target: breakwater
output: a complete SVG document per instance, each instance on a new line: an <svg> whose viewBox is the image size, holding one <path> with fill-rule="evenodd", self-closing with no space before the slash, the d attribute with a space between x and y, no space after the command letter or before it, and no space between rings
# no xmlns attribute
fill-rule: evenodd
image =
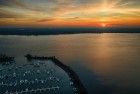
<svg viewBox="0 0 140 94"><path fill-rule="evenodd" d="M54 56L50 57L46 57L42 56L42 57L37 56L33 56L29 54L28 54L24 57L28 58L26 59L30 61L34 59L41 60L49 60L53 61L54 65L55 64L64 70L68 75L71 81L71 83L69 83L75 87L74 90L76 93L81 94L88 94L86 89L80 80L78 76L69 66L65 65Z"/></svg>

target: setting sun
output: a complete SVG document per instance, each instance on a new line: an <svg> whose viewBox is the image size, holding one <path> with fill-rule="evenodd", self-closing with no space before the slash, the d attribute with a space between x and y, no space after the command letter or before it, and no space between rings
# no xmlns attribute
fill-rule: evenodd
<svg viewBox="0 0 140 94"><path fill-rule="evenodd" d="M101 24L102 27L106 27L106 24L104 23Z"/></svg>

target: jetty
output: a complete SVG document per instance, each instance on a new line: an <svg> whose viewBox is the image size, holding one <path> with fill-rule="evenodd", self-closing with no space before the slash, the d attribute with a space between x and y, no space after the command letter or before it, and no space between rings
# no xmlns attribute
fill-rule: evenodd
<svg viewBox="0 0 140 94"><path fill-rule="evenodd" d="M33 56L29 54L25 55L25 57L28 58L26 59L30 61L35 60L50 60L56 65L62 69L67 73L69 77L71 82L70 85L73 85L74 88L72 89L74 90L76 94L88 94L86 89L79 78L79 76L68 66L64 64L60 61L54 56L49 57L41 56Z"/></svg>

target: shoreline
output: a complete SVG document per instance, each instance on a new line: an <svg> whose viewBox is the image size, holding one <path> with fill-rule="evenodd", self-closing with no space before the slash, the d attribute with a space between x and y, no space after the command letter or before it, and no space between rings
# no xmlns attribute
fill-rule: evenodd
<svg viewBox="0 0 140 94"><path fill-rule="evenodd" d="M37 35L35 36L40 35L55 35L70 34L84 34L88 33L95 34L110 33L140 33L140 29L139 27L133 28L128 27L120 28L106 28L108 27L104 28L106 27L102 28L83 28L85 27L81 28L83 27L75 28L26 28L28 27L22 28L8 28L8 27L6 28L2 27L4 28L0 28L1 29L0 31L0 35Z"/></svg>

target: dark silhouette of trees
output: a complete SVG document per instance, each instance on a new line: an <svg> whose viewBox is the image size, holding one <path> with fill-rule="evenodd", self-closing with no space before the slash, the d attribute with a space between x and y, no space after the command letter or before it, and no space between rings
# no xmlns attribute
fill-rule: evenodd
<svg viewBox="0 0 140 94"><path fill-rule="evenodd" d="M14 57L8 56L7 56L4 54L0 54L0 64L1 64L5 65L10 64L14 62Z"/></svg>

